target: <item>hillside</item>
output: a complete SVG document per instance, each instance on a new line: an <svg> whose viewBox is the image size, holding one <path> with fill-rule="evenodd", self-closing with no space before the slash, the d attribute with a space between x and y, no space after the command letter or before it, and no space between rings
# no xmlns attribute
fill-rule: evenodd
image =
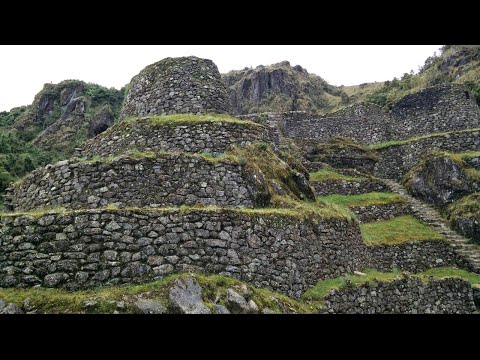
<svg viewBox="0 0 480 360"><path fill-rule="evenodd" d="M259 66L254 69L248 68L223 74L222 78L226 84L231 104L236 114L243 114L263 112L305 111L313 113L324 113L350 103L350 97L342 87L337 87L329 84L318 75L311 74L305 69L298 65L292 67L287 60L279 63L267 66Z"/></svg>
<svg viewBox="0 0 480 360"><path fill-rule="evenodd" d="M86 140L105 130L118 118L121 105L123 101L123 90L108 89L99 85L76 80L67 80L57 84L45 84L43 88L35 97L31 105L14 108L7 112L0 112L0 195L8 184L36 168L58 160L64 159L73 153L75 148Z"/></svg>
<svg viewBox="0 0 480 360"><path fill-rule="evenodd" d="M406 74L400 79L395 78L391 81L386 81L383 87L366 96L364 100L375 103L385 108L389 108L397 101L405 95L417 92L431 86L447 83L462 84L466 85L475 97L478 103L480 103L480 45L446 45L440 50L440 54L428 58L417 74Z"/></svg>

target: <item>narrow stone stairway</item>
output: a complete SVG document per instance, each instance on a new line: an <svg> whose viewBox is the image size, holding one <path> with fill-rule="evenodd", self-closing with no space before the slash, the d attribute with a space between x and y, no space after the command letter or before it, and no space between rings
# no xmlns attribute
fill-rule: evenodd
<svg viewBox="0 0 480 360"><path fill-rule="evenodd" d="M472 266L475 272L480 273L480 246L469 242L467 239L461 236L454 231L450 229L438 212L432 207L408 194L407 190L403 186L391 179L382 179L392 192L398 193L406 198L411 205L413 215L420 219L442 235L455 248L456 252L463 256Z"/></svg>

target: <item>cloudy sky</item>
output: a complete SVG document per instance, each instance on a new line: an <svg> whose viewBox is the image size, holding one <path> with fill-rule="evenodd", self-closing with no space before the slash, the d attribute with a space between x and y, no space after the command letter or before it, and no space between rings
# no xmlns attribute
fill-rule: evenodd
<svg viewBox="0 0 480 360"><path fill-rule="evenodd" d="M290 46L268 45L239 45L223 46L195 45L115 46L111 45L79 46L31 46L20 45L16 46L0 46L0 111L10 110L12 107L30 104L35 96L42 88L44 83L56 83L68 79L77 79L110 87L120 88L147 65L167 57L185 56L193 55L213 60L219 68L220 72L227 72L231 70L270 64L288 60L292 66L299 65L322 77L333 85L352 85L367 82L390 80L412 70L417 71L427 58L437 52L441 45L377 45L373 46L357 45L353 46L339 45L294 45Z"/></svg>

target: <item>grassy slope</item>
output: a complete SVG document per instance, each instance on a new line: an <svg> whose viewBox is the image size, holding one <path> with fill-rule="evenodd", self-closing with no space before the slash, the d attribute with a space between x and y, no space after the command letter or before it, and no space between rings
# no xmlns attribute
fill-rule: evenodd
<svg viewBox="0 0 480 360"><path fill-rule="evenodd" d="M323 196L318 196L317 199L321 201L326 201L335 203L339 205L350 207L356 206L360 206L381 205L393 203L404 203L406 200L401 196L397 194L393 193L388 193L373 192L369 193L355 195L345 195L335 194Z"/></svg>
<svg viewBox="0 0 480 360"><path fill-rule="evenodd" d="M326 180L337 180L356 181L367 180L367 178L365 177L358 177L348 176L337 172L332 169L324 168L312 173L310 173L310 180L313 181L318 181L318 182Z"/></svg>
<svg viewBox="0 0 480 360"><path fill-rule="evenodd" d="M231 288L247 287L251 293L251 297L261 309L268 308L274 313L315 313L331 290L345 288L349 283L354 286L373 281L390 281L401 278L401 273L397 270L387 273L369 269L365 271L366 276L351 275L319 281L316 285L308 290L297 300L269 290L258 288L234 278L219 275L197 274L175 274L156 281L138 285L127 285L103 287L87 290L72 292L60 289L40 288L16 289L12 288L4 289L0 288L0 297L7 303L13 302L20 306L28 302L29 306L35 308L37 313L59 313L63 314L80 313L113 313L117 308L117 303L124 302L122 313L138 313L138 309L133 305L138 298L148 298L159 302L168 308L168 292L173 281L179 277L193 276L199 283L203 290L202 299L209 307L219 293L221 299L219 303L224 305L226 289ZM425 281L434 278L456 277L466 279L472 286L480 286L480 275L451 267L436 268L414 275Z"/></svg>
<svg viewBox="0 0 480 360"><path fill-rule="evenodd" d="M402 278L401 272L398 269L391 272L380 272L373 269L368 269L363 272L367 275L366 276L356 275L349 275L331 279L323 280L319 282L313 287L305 292L302 296L303 300L316 301L314 300L320 301L334 289L340 289L347 286L349 282L354 285L359 285L376 280L384 282ZM469 272L465 270L452 267L445 267L443 268L434 268L414 275L425 281L429 279L429 277L440 278L444 278L453 277L466 279L471 285L480 286L480 275Z"/></svg>
<svg viewBox="0 0 480 360"><path fill-rule="evenodd" d="M360 225L363 241L368 245L391 245L414 241L435 240L443 240L442 236L421 222L410 215L403 215L385 221L381 221L366 223Z"/></svg>

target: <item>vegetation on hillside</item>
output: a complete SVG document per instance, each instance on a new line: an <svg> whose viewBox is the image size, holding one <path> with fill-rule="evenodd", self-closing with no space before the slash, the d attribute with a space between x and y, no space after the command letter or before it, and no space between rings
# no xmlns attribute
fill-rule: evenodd
<svg viewBox="0 0 480 360"><path fill-rule="evenodd" d="M477 102L480 103L480 45L445 45L440 50L439 55L434 55L428 58L417 74L412 71L403 75L401 79L394 78L392 81L385 81L383 87L366 96L365 100L386 108L391 107L393 103L397 101L404 96L411 93L417 92L427 87L445 83L465 84L473 94Z"/></svg>

